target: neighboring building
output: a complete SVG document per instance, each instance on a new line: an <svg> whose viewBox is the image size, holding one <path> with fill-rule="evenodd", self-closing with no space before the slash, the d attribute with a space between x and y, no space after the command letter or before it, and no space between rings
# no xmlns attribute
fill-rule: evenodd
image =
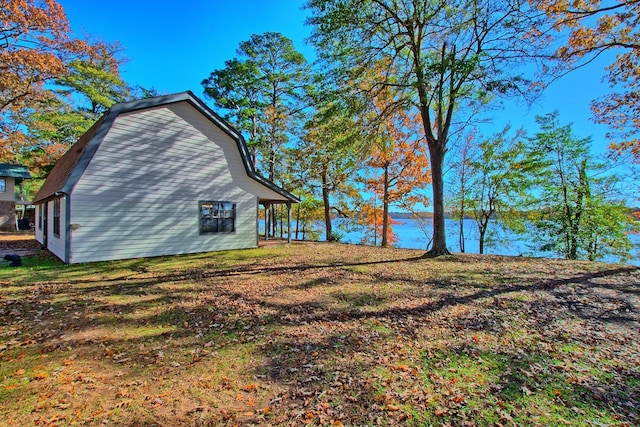
<svg viewBox="0 0 640 427"><path fill-rule="evenodd" d="M57 163L33 201L36 206L36 239L62 260L69 263L157 256L254 247L258 245L258 205L287 204L291 218L291 204L299 201L296 197L256 174L242 136L189 91L185 92L115 105L88 130Z"/></svg>
<svg viewBox="0 0 640 427"><path fill-rule="evenodd" d="M14 231L17 229L16 212L16 202L24 204L20 192L18 191L20 183L25 179L31 179L31 175L25 166L9 164L0 164L0 231Z"/></svg>

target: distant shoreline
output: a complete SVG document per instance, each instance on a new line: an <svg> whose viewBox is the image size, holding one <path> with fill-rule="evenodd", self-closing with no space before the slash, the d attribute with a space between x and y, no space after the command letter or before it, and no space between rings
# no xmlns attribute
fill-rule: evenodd
<svg viewBox="0 0 640 427"><path fill-rule="evenodd" d="M419 218L424 219L430 219L434 217L432 212L425 211L423 212L418 212L414 213L408 212L390 212L389 214L392 219L415 219ZM636 213L640 212L640 208L629 208L629 213ZM452 219L451 213L445 211L445 219ZM469 215L465 215L464 219L474 219Z"/></svg>

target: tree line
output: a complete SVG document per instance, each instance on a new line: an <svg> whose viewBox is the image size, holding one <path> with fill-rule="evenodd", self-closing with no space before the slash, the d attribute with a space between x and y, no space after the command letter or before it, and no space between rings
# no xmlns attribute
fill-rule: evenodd
<svg viewBox="0 0 640 427"><path fill-rule="evenodd" d="M318 238L314 223L324 221L325 240L340 239L332 223L335 216L351 216L351 223L365 229L367 242L387 246L395 242L389 208L432 211L433 230L425 256L448 254L444 223L447 210L460 220L459 245L465 251L464 217L473 217L480 239L479 253L490 243L496 219L513 231L534 235L539 248L570 258L598 259L608 254L626 258L632 249L628 234L636 228L621 191L625 178L610 165L615 162L631 167L640 160L638 136L638 3L632 0L609 3L555 0L308 0L306 7L317 59L311 64L282 33L256 34L239 44L236 55L201 81L205 98L244 135L257 171L303 200L294 210L296 238ZM26 163L35 175L32 191L71 144L114 103L153 95L156 91L124 83L118 70L124 61L120 45L72 38L63 9L54 1L2 0L0 39L0 142L3 148L0 161ZM587 138L580 138L553 112L538 118L539 131L533 136L506 128L488 137L480 134L480 123L506 100L534 101L546 85L608 51L617 53L607 70L612 92L591 104L595 121L609 125L610 150L608 159L593 159ZM267 233L282 233L281 215L274 206Z"/></svg>

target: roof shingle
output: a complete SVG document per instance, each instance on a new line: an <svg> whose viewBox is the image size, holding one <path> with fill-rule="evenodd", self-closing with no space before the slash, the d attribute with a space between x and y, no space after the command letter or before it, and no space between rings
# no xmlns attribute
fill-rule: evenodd
<svg viewBox="0 0 640 427"><path fill-rule="evenodd" d="M50 172L44 184L36 194L33 201L35 203L51 197L61 190L71 172L89 143L104 120L105 114L58 160L53 168Z"/></svg>

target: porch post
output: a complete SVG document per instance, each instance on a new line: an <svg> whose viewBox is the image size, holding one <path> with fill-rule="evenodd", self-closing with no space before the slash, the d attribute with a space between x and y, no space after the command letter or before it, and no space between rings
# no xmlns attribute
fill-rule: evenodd
<svg viewBox="0 0 640 427"><path fill-rule="evenodd" d="M264 204L265 210L265 241L268 241L269 227L269 207L270 207L268 203L266 203Z"/></svg>
<svg viewBox="0 0 640 427"><path fill-rule="evenodd" d="M287 202L288 220L287 234L288 236L288 243L291 243L292 239L291 234L292 211L292 204L291 202Z"/></svg>

